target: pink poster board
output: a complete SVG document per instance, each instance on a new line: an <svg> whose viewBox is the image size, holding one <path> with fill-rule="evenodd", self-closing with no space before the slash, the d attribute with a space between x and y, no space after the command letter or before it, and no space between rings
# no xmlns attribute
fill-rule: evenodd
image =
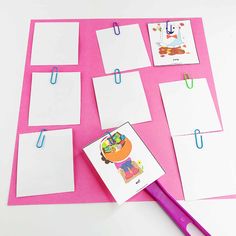
<svg viewBox="0 0 236 236"><path fill-rule="evenodd" d="M93 77L103 76L105 74L101 56L96 35L96 30L112 27L113 19L80 19L76 20L32 20L30 24L29 36L25 67L23 84L15 147L13 164L8 205L44 204L88 203L103 202L114 202L114 199L108 190L82 150L86 145L103 135L105 131L101 129L98 111L92 81ZM81 72L82 88L81 113L81 125L49 126L28 127L28 120L32 72L51 72L52 66L30 66L34 26L36 22L80 22L80 28L79 45L80 43L79 65L73 65L59 66L59 72L76 71ZM206 41L201 18L191 18L191 24L200 63L189 65L164 66L156 67L153 66L135 70L139 71L141 76L152 118L151 122L137 124L133 126L143 140L166 172L164 176L160 178L160 182L173 197L180 200L183 196L180 178L176 159L171 137L161 98L158 84L162 82L174 81L183 79L183 73L187 72L194 78L206 78L208 82L215 104L219 118L220 115L209 58ZM17 168L17 161L19 134L33 132L37 132L44 128L48 130L69 128L73 127L74 163L75 187L75 192L67 193L51 194L39 196L26 197L16 198ZM114 19L120 25L139 24L152 65L153 61L147 26L148 23L163 22L169 20L187 20L182 18L164 19L147 18L145 19ZM142 191L129 201L148 201L152 200L146 192Z"/></svg>

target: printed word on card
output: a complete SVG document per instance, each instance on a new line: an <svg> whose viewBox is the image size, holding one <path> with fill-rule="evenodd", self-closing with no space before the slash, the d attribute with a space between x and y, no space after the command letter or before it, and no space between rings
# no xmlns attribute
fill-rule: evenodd
<svg viewBox="0 0 236 236"><path fill-rule="evenodd" d="M73 150L72 129L64 129L66 130L44 131L40 138L40 132L23 134L19 135L18 161L17 166L17 197L31 196L74 191L74 182L73 159ZM40 148L36 146L39 138L39 144Z"/></svg>
<svg viewBox="0 0 236 236"><path fill-rule="evenodd" d="M236 176L235 169L236 165L235 156L236 155L234 139L225 132L212 132L214 133L200 134L196 136L198 143L202 137L203 146L200 150L196 145L195 135L177 136L173 138L174 145L178 163L179 170L185 198L187 200L192 200L236 194Z"/></svg>
<svg viewBox="0 0 236 236"><path fill-rule="evenodd" d="M53 74L53 83L56 82L55 84L51 84L51 79L52 73L32 73L32 77L31 96L30 101L29 122L29 126L62 125L80 124L81 90L80 72L58 72L56 81L54 76Z"/></svg>
<svg viewBox="0 0 236 236"><path fill-rule="evenodd" d="M164 174L164 172L154 157L129 123L126 123L107 135L101 138L84 148L84 151L115 199L120 204L121 204L130 198Z"/></svg>
<svg viewBox="0 0 236 236"><path fill-rule="evenodd" d="M104 67L106 73L113 73L116 68L117 68L121 71L129 70L139 68L151 66L142 35L140 28L138 24L131 25L119 26L120 35L116 35L113 27L106 29L96 31L102 58Z"/></svg>
<svg viewBox="0 0 236 236"><path fill-rule="evenodd" d="M79 22L39 22L35 24L32 50L31 61L31 65L71 65L78 64L79 46Z"/></svg>
<svg viewBox="0 0 236 236"><path fill-rule="evenodd" d="M171 21L159 23L152 23L148 24L149 33L151 44L153 57L154 61L154 65L159 66L163 65L184 64L192 64L199 63L199 61L196 49L190 22L188 19L184 21Z"/></svg>
<svg viewBox="0 0 236 236"><path fill-rule="evenodd" d="M121 73L121 83L119 84L115 83L114 75L110 75L102 77L93 78L94 87L95 91L98 108L102 129L105 129L119 126L128 121L133 124L142 122L151 121L151 117L145 93L143 87L139 72L132 72L128 73Z"/></svg>
<svg viewBox="0 0 236 236"><path fill-rule="evenodd" d="M170 130L172 136L179 135L189 134L193 134L195 129L198 129L202 132L212 131L216 131L221 130L221 126L208 85L206 79L193 79L193 88L189 89L186 85L184 80L159 84L162 98L168 122Z"/></svg>

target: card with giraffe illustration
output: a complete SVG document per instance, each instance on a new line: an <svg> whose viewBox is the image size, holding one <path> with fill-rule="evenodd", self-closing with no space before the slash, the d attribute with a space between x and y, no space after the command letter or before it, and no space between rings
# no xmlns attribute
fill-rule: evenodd
<svg viewBox="0 0 236 236"><path fill-rule="evenodd" d="M101 138L84 148L86 154L117 202L120 204L127 200L163 175L165 173L147 147L129 123L129 121L115 130L107 133Z"/></svg>
<svg viewBox="0 0 236 236"><path fill-rule="evenodd" d="M195 64L199 63L199 61L196 49L193 35L190 20L185 20L183 21L170 21L159 23L152 23L148 24L149 33L151 44L154 63L155 66L169 65L184 64Z"/></svg>

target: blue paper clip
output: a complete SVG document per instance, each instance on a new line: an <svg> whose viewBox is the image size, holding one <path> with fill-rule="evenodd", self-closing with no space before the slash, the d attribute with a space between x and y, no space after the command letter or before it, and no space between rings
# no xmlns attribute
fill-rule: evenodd
<svg viewBox="0 0 236 236"><path fill-rule="evenodd" d="M115 69L114 72L114 76L115 82L116 84L120 84L121 82L121 74L119 69Z"/></svg>
<svg viewBox="0 0 236 236"><path fill-rule="evenodd" d="M111 143L109 144L114 144L115 142L113 139L113 137L110 132L106 131L108 132L105 132L105 135L109 135L110 137L109 139L108 137L108 141Z"/></svg>
<svg viewBox="0 0 236 236"><path fill-rule="evenodd" d="M120 28L117 22L113 22L113 27L115 35L120 35Z"/></svg>
<svg viewBox="0 0 236 236"><path fill-rule="evenodd" d="M166 23L166 33L169 34L173 34L174 32L171 24L170 26L170 30L169 32L168 25L168 20Z"/></svg>
<svg viewBox="0 0 236 236"><path fill-rule="evenodd" d="M43 136L43 132L47 130L46 129L42 129L39 135L36 145L37 148L42 148L43 144L44 144L45 136L44 134Z"/></svg>
<svg viewBox="0 0 236 236"><path fill-rule="evenodd" d="M186 73L184 73L184 78L186 86L188 89L192 89L193 87L193 79L191 79L189 75ZM191 80L191 85L188 84L188 81Z"/></svg>
<svg viewBox="0 0 236 236"><path fill-rule="evenodd" d="M203 147L203 139L201 134L200 136L200 143L201 141L200 146L197 139L197 135L200 134L200 130L199 129L195 129L194 131L195 139L196 146L198 149L202 149Z"/></svg>
<svg viewBox="0 0 236 236"><path fill-rule="evenodd" d="M52 85L56 84L58 75L58 66L57 68L56 66L52 68L50 82Z"/></svg>

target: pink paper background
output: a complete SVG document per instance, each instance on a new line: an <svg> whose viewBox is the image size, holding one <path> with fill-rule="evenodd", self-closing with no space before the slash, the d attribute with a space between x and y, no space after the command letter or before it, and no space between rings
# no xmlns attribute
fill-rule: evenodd
<svg viewBox="0 0 236 236"><path fill-rule="evenodd" d="M109 202L115 201L106 187L82 150L89 143L102 136L104 132L101 128L92 81L93 77L101 76L105 75L96 35L96 30L112 27L113 19L80 19L78 20L32 20L30 26L29 37L26 60L22 93L16 139L13 165L8 204L13 205L36 204L53 204L76 203ZM28 119L32 72L50 72L52 66L30 66L33 35L35 22L57 22L80 22L79 65L69 65L59 66L59 72L68 71L80 71L82 83L81 125L37 127L28 127ZM201 64L153 67L153 66L140 69L137 69L140 73L147 98L152 118L151 122L137 124L133 126L143 140L164 169L166 173L159 181L175 199L183 199L183 194L176 159L170 134L161 98L158 83L163 82L175 81L183 79L183 73L187 72L194 78L207 78L208 83L217 109L218 115L220 116L213 79L202 22L201 18L192 18L191 23L194 37L199 58ZM16 198L17 166L17 158L19 134L40 131L43 127L48 130L68 128L73 127L75 192ZM114 19L121 25L133 24L139 23L152 66L153 62L148 32L147 23L156 22L162 22L169 19L155 19ZM131 201L147 201L152 200L144 190L129 200ZM174 18L168 20L184 20L183 18L179 19Z"/></svg>

